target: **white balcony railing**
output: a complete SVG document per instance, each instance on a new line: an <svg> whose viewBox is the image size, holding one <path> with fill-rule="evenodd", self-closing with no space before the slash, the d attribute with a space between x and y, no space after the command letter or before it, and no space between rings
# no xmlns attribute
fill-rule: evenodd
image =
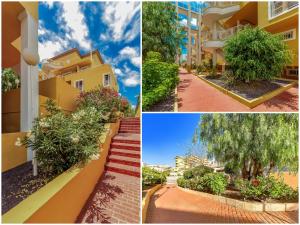
<svg viewBox="0 0 300 225"><path fill-rule="evenodd" d="M222 8L230 7L235 5L239 5L240 3L241 2L233 1L227 1L225 2L218 1L214 2L205 2L205 6L207 6L204 8L209 8L213 7Z"/></svg>
<svg viewBox="0 0 300 225"><path fill-rule="evenodd" d="M293 9L294 8L298 7L298 1L283 2L279 1L272 1L274 2L269 2L269 18L271 19L280 15Z"/></svg>
<svg viewBox="0 0 300 225"><path fill-rule="evenodd" d="M206 31L202 32L202 36L204 41L223 41L227 39L235 34L239 31L244 29L247 25L240 25L224 30L210 31Z"/></svg>

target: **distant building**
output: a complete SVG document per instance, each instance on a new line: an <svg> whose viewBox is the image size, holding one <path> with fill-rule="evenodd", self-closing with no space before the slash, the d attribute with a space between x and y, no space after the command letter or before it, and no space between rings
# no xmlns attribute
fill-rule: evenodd
<svg viewBox="0 0 300 225"><path fill-rule="evenodd" d="M192 155L190 156L176 156L175 159L175 167L174 171L181 175L182 175L184 171L195 167L198 166L203 165L211 168L214 169L215 172L224 170L224 167L222 166L217 162L215 160L211 161L206 158L197 156L196 155Z"/></svg>
<svg viewBox="0 0 300 225"><path fill-rule="evenodd" d="M144 163L144 166L146 166L152 169L154 169L160 172L165 172L163 171L171 170L172 168L171 166L167 165L151 165L149 164L145 165Z"/></svg>

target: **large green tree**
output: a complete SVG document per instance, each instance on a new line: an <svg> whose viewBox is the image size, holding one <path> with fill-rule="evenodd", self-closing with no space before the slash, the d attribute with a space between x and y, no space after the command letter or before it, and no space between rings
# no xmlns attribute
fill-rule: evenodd
<svg viewBox="0 0 300 225"><path fill-rule="evenodd" d="M222 162L238 174L241 174L244 179L250 179L257 176L268 175L274 169L282 170L287 169L292 172L298 170L298 114L206 114L201 117L200 130L200 135L198 136L207 148L208 154L215 157L218 161Z"/></svg>
<svg viewBox="0 0 300 225"><path fill-rule="evenodd" d="M230 65L235 79L247 82L254 80L268 80L280 75L286 65L290 64L292 55L286 44L279 35L275 35L268 32L263 29L257 27L255 28L248 27L227 40L224 47L224 54L226 62Z"/></svg>
<svg viewBox="0 0 300 225"><path fill-rule="evenodd" d="M161 53L163 61L170 62L174 62L177 50L182 42L184 36L183 31L178 21L175 7L172 3L168 2L144 2L142 8L143 9L142 14L143 18L142 23L142 47L143 61L146 57L148 52L152 51Z"/></svg>

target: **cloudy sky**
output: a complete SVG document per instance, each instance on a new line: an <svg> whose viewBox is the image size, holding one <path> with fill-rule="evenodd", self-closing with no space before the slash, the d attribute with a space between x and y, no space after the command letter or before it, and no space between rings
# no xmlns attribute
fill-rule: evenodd
<svg viewBox="0 0 300 225"><path fill-rule="evenodd" d="M46 59L72 48L77 47L81 53L86 53L92 50L98 49L105 62L112 65L117 76L118 81L121 94L129 99L130 103L136 106L136 101L140 91L140 10L140 6L139 2L43 2L39 4L39 52L41 60Z"/></svg>

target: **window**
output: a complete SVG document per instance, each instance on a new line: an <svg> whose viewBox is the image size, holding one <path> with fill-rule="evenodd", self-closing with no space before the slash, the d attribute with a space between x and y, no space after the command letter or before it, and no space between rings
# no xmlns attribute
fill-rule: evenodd
<svg viewBox="0 0 300 225"><path fill-rule="evenodd" d="M103 85L104 87L109 86L110 86L110 75L109 74L105 74L104 77Z"/></svg>
<svg viewBox="0 0 300 225"><path fill-rule="evenodd" d="M298 1L283 2L281 1L271 1L273 2L269 2L269 19L272 19L285 13L297 7L298 7Z"/></svg>
<svg viewBox="0 0 300 225"><path fill-rule="evenodd" d="M83 80L79 80L75 81L75 87L81 91L83 91Z"/></svg>
<svg viewBox="0 0 300 225"><path fill-rule="evenodd" d="M282 37L284 41L295 40L296 38L296 29L292 29L292 30L285 31L281 33L279 33Z"/></svg>

